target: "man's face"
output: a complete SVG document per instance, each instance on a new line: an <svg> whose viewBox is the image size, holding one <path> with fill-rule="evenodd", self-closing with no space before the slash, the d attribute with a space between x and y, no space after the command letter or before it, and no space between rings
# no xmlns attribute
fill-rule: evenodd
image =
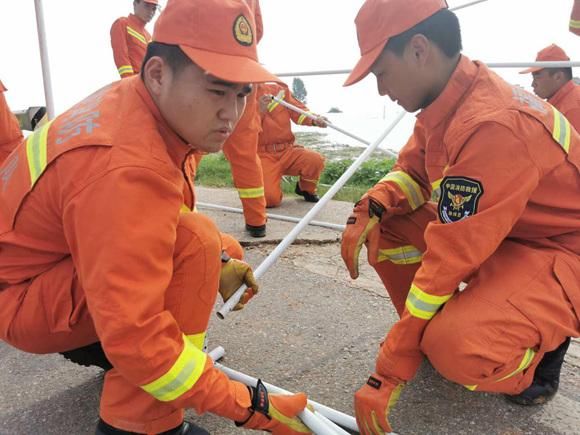
<svg viewBox="0 0 580 435"><path fill-rule="evenodd" d="M389 50L384 50L372 67L371 72L376 76L378 92L382 96L387 95L393 101L402 107L408 112L414 112L419 109L423 108L426 95L425 89L421 87L423 80L421 77L421 68L417 61L415 56L410 53L411 47L408 45L400 56Z"/></svg>
<svg viewBox="0 0 580 435"><path fill-rule="evenodd" d="M167 122L179 136L198 150L210 153L220 151L224 143L232 132L243 112L247 96L251 91L251 85L227 82L207 74L197 66L192 63L176 73L172 72L166 64L164 72L166 76L162 82L157 100L160 111Z"/></svg>
<svg viewBox="0 0 580 435"><path fill-rule="evenodd" d="M560 83L557 79L557 74L550 74L550 71L547 69L543 69L532 73L533 78L532 85L534 93L539 97L543 99L548 99L554 95L560 87Z"/></svg>
<svg viewBox="0 0 580 435"><path fill-rule="evenodd" d="M158 5L150 3L148 3L143 0L134 0L134 14L140 18L140 19L146 23L150 22L158 9Z"/></svg>

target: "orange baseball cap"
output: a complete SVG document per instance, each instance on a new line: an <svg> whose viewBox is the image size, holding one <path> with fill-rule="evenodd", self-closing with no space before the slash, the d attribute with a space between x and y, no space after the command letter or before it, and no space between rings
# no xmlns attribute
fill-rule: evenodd
<svg viewBox="0 0 580 435"><path fill-rule="evenodd" d="M551 44L543 49L537 53L536 61L569 61L570 59L567 55L564 50L555 44ZM524 74L536 72L541 70L545 68L539 67L530 67L530 68L523 70L518 73Z"/></svg>
<svg viewBox="0 0 580 435"><path fill-rule="evenodd" d="M152 40L157 42L178 45L190 59L207 73L226 81L240 83L255 83L272 81L279 82L279 78L269 72L258 62L256 46L257 42L254 17L248 6L244 0L169 0L156 22Z"/></svg>
<svg viewBox="0 0 580 435"><path fill-rule="evenodd" d="M361 52L361 57L344 84L344 86L349 86L361 80L368 74L370 69L382 51L389 39L407 30L431 16L438 11L448 7L446 0L366 0L355 19L358 41Z"/></svg>
<svg viewBox="0 0 580 435"><path fill-rule="evenodd" d="M155 4L153 5L158 5L158 0L142 0L146 3Z"/></svg>

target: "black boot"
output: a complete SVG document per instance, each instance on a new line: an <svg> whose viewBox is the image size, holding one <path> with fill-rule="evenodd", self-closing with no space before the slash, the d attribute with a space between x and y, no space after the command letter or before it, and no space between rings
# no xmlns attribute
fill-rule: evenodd
<svg viewBox="0 0 580 435"><path fill-rule="evenodd" d="M515 403L526 406L542 405L553 398L558 390L561 368L563 364L565 355L570 344L570 340L569 336L558 348L553 351L545 353L534 374L534 379L531 385L525 390L517 395L506 395L507 399Z"/></svg>
<svg viewBox="0 0 580 435"><path fill-rule="evenodd" d="M246 231L253 237L257 238L261 238L266 236L266 225L254 226L247 224L245 226Z"/></svg>
<svg viewBox="0 0 580 435"><path fill-rule="evenodd" d="M80 365L88 367L91 366L97 366L106 371L114 368L107 358L103 350L100 341L92 344L65 352L61 352L60 354L70 361Z"/></svg>
<svg viewBox="0 0 580 435"><path fill-rule="evenodd" d="M303 197L305 201L314 203L318 202L320 198L319 197L315 192L314 194L304 191L302 191L299 186L299 182L297 182L296 185L295 189L295 193L298 195L303 196Z"/></svg>
<svg viewBox="0 0 580 435"><path fill-rule="evenodd" d="M183 422L181 425L175 428L168 431L163 432L157 435L211 435L208 431L200 427L188 422ZM139 434L132 432L125 431L117 429L104 422L103 420L99 419L95 435L139 435Z"/></svg>

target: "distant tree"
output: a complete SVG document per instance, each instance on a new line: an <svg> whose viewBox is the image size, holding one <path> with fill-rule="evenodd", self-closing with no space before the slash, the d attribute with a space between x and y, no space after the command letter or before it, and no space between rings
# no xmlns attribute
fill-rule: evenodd
<svg viewBox="0 0 580 435"><path fill-rule="evenodd" d="M307 103L307 91L305 87L304 82L299 78L294 78L292 84L292 92L295 98L305 104Z"/></svg>
<svg viewBox="0 0 580 435"><path fill-rule="evenodd" d="M328 112L329 113L342 113L342 110L337 107L331 107Z"/></svg>

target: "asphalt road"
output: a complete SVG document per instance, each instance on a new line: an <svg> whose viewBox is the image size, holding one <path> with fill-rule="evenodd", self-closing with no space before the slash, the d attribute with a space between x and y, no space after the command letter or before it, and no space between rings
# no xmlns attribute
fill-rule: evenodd
<svg viewBox="0 0 580 435"><path fill-rule="evenodd" d="M212 317L209 333L210 349L219 345L227 350L223 364L289 390L306 392L315 400L352 415L352 395L372 370L379 342L396 319L396 315L377 276L366 265L357 281L350 280L340 258L337 231L311 228L300 239L301 244L291 247L261 279L262 291L245 309L222 320ZM406 388L392 414L391 423L398 434L487 434L510 435L537 434L580 434L580 345L575 341L565 361L560 392L553 401L541 407L525 408L506 402L503 396L471 392L442 378L425 361L418 375ZM79 367L56 355L41 356L25 354L0 342L0 435L56 434L93 434L98 415L98 403L103 380L100 369ZM285 235L292 224L269 221L269 238L258 243L242 235L243 222L240 215L218 212L209 212L224 229L235 234L248 244L247 258L255 267L271 252L274 243ZM198 416L188 410L187 418L206 428L213 434L232 434L245 433L230 422L211 415ZM236 207L240 205L233 191L198 189L199 200ZM342 224L351 206L344 203L332 203L318 219ZM287 200L279 214L303 214L311 206L296 200Z"/></svg>

